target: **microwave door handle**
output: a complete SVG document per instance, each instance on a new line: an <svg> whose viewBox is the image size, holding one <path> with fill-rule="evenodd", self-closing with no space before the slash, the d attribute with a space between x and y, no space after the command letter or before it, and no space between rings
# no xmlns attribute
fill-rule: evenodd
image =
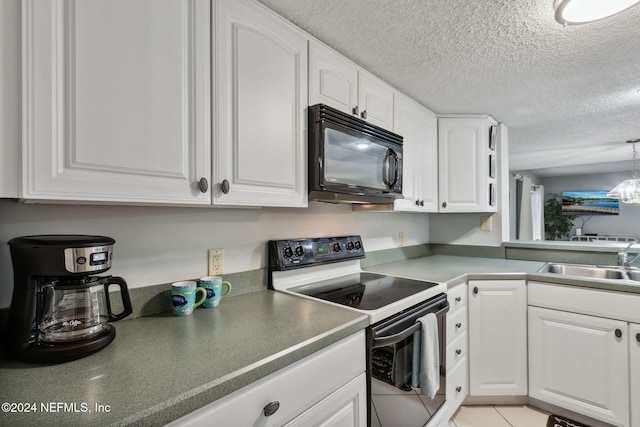
<svg viewBox="0 0 640 427"><path fill-rule="evenodd" d="M383 177L383 181L386 186L391 189L397 184L399 176L399 169L398 171L399 159L397 153L392 149L388 149L387 153L385 157ZM390 178L391 172L391 158L395 159L394 160L393 175L393 182Z"/></svg>

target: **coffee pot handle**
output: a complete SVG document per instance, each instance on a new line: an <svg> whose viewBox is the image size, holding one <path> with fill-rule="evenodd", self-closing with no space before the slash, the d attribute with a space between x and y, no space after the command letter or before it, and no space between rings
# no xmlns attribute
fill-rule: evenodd
<svg viewBox="0 0 640 427"><path fill-rule="evenodd" d="M124 279L120 277L109 277L107 282L104 284L107 307L109 314L109 321L117 321L122 319L132 313L132 307L130 297L128 291L127 285ZM109 294L109 286L113 284L119 285L124 309L121 313L115 314L112 312L110 299Z"/></svg>

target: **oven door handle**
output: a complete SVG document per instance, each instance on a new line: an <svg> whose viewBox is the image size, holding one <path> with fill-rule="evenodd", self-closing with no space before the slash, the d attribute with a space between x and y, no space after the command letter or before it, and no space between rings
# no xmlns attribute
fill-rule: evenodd
<svg viewBox="0 0 640 427"><path fill-rule="evenodd" d="M417 322L408 328L398 333L392 335L379 337L375 336L373 338L373 348L378 348L392 345L400 342L409 337L421 329L421 323ZM447 311L449 309L449 305L448 305L435 313L436 317Z"/></svg>

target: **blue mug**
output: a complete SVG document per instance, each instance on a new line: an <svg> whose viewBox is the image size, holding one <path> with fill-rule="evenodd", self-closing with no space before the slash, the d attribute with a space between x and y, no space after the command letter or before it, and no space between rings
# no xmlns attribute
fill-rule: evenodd
<svg viewBox="0 0 640 427"><path fill-rule="evenodd" d="M209 276L200 278L200 286L206 290L207 296L203 306L210 308L217 307L222 299L226 297L232 289L232 285L227 281L223 281L221 276ZM226 285L226 289L223 293L223 289Z"/></svg>
<svg viewBox="0 0 640 427"><path fill-rule="evenodd" d="M201 287L197 287L196 282L192 281L180 281L172 284L172 292L171 296L174 313L179 316L188 316L192 314L194 309L200 305L203 304L207 296L207 291ZM197 292L201 292L201 297L196 300Z"/></svg>

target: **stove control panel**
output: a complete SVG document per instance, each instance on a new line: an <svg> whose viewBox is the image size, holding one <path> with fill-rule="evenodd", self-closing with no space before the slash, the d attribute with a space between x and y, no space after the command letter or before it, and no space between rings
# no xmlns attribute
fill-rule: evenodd
<svg viewBox="0 0 640 427"><path fill-rule="evenodd" d="M360 235L325 238L296 239L282 240L273 240L268 242L269 260L269 268L273 271L282 271L290 269L314 265L364 258L365 254Z"/></svg>

